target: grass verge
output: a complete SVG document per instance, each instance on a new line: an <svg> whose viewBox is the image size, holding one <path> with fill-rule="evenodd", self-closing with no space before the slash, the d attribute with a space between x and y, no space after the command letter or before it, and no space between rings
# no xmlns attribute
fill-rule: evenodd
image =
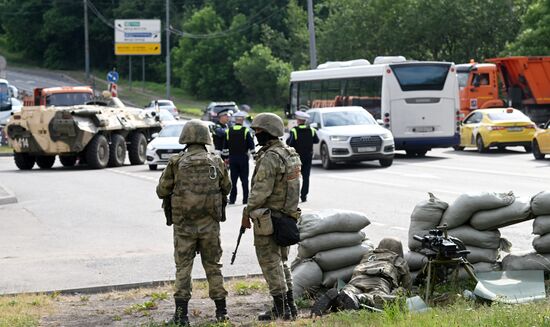
<svg viewBox="0 0 550 327"><path fill-rule="evenodd" d="M0 327L16 327L39 326L39 321L42 316L51 313L52 307L53 297L45 295L19 295L15 296L0 296Z"/></svg>
<svg viewBox="0 0 550 327"><path fill-rule="evenodd" d="M0 146L0 153L12 153L13 151L13 149L11 147L7 146Z"/></svg>

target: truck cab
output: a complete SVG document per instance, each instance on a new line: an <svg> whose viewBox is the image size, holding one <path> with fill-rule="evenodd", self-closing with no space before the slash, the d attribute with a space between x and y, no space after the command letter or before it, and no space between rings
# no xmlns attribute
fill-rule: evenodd
<svg viewBox="0 0 550 327"><path fill-rule="evenodd" d="M32 96L24 97L24 106L69 106L85 104L86 102L91 101L94 95L93 90L87 86L66 86L62 87L42 88L35 88Z"/></svg>
<svg viewBox="0 0 550 327"><path fill-rule="evenodd" d="M457 73L457 77L459 82L460 108L462 119L468 115L472 110L489 108L504 107L503 101L499 99L497 72L497 67L495 64L483 63L475 63L473 61L467 64L462 64L456 65Z"/></svg>

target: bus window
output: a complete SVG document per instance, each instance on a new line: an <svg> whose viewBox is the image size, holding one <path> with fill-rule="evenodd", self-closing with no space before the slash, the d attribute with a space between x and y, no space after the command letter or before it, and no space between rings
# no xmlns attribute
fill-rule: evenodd
<svg viewBox="0 0 550 327"><path fill-rule="evenodd" d="M412 91L435 90L443 90L448 73L450 64L419 64L417 65L390 65L403 92L404 91Z"/></svg>

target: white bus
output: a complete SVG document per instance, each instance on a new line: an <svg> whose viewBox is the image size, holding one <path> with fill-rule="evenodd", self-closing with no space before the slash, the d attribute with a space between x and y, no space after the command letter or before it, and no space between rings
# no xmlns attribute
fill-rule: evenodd
<svg viewBox="0 0 550 327"><path fill-rule="evenodd" d="M458 87L455 66L450 62L407 61L402 57L376 57L374 65L363 59L344 62L330 62L320 65L313 70L291 72L289 105L286 112L289 118L298 110L339 106L361 106L382 122L385 127L392 131L395 141L396 150L405 150L408 156L424 156L429 149L450 147L459 144L459 125L460 117Z"/></svg>

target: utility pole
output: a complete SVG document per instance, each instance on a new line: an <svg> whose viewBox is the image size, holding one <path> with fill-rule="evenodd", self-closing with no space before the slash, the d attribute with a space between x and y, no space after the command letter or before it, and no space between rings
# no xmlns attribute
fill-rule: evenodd
<svg viewBox="0 0 550 327"><path fill-rule="evenodd" d="M308 10L308 24L309 36L310 58L310 68L314 70L317 66L316 50L315 35L314 21L313 10L313 5L312 0L308 0L307 2Z"/></svg>
<svg viewBox="0 0 550 327"><path fill-rule="evenodd" d="M88 17L87 4L87 0L83 0L84 10L84 21L85 43L85 70L86 80L89 81L90 77L90 68L89 47L88 26Z"/></svg>
<svg viewBox="0 0 550 327"><path fill-rule="evenodd" d="M166 32L166 95L167 99L170 99L170 70L171 72L170 65L170 30L169 9L169 0L166 0L166 18L165 22Z"/></svg>

